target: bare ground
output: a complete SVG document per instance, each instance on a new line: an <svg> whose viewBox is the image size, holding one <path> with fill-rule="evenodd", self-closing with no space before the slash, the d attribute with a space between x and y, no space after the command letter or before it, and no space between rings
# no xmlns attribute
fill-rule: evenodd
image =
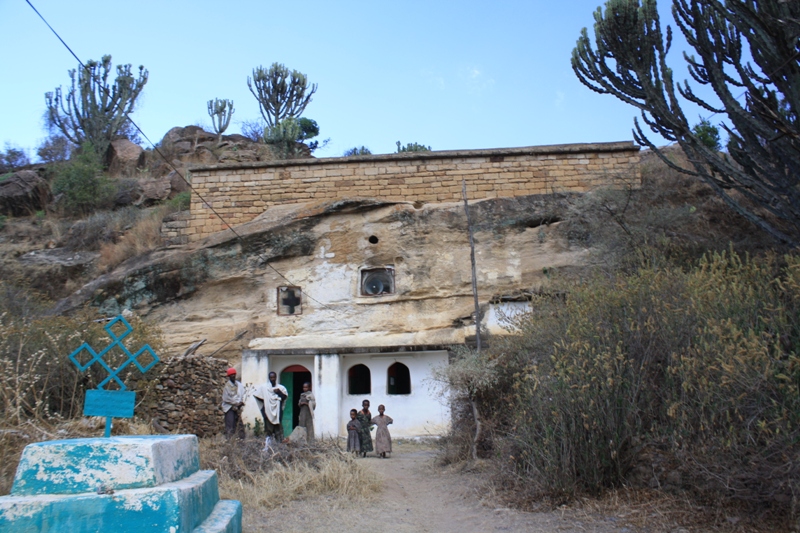
<svg viewBox="0 0 800 533"><path fill-rule="evenodd" d="M626 524L614 515L608 517L579 510L562 510L551 512L526 513L490 504L492 500L479 474L449 472L434 465L435 451L428 446L402 443L395 446L394 456L385 460L372 456L360 460L365 465L379 473L383 479L383 491L366 501L352 502L333 496L322 496L292 502L283 507L270 511L248 508L244 509L244 532L335 532L339 531L468 533L497 531L631 533L642 530Z"/></svg>

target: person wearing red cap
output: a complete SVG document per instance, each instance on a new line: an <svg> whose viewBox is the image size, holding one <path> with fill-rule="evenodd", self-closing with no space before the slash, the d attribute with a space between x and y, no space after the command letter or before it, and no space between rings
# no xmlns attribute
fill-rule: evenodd
<svg viewBox="0 0 800 533"><path fill-rule="evenodd" d="M241 382L236 380L237 374L235 368L229 368L227 371L228 380L223 388L222 397L222 408L225 415L225 435L230 438L236 433L240 439L244 439L244 428L240 420L240 411L244 403L244 388Z"/></svg>

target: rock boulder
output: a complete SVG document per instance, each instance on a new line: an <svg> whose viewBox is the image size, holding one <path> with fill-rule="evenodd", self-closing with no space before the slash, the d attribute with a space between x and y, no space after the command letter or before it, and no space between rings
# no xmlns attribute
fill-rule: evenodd
<svg viewBox="0 0 800 533"><path fill-rule="evenodd" d="M5 215L20 216L29 215L45 208L50 195L50 189L47 181L32 170L22 170L14 173L0 182L0 213Z"/></svg>
<svg viewBox="0 0 800 533"><path fill-rule="evenodd" d="M105 155L105 163L111 175L122 176L132 176L137 168L143 168L145 165L145 156L142 147L126 139L120 139L112 141Z"/></svg>

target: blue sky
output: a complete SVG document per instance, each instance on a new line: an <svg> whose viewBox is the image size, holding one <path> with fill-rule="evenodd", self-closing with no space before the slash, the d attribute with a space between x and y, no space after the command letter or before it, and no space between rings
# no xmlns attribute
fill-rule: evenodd
<svg viewBox="0 0 800 533"><path fill-rule="evenodd" d="M592 25L592 14L601 0L539 1L332 1L274 2L269 0L220 2L172 0L124 2L104 0L30 0L83 61L111 53L114 63L144 64L150 77L133 117L155 143L172 127L196 124L211 126L205 103L214 97L234 99L236 111L228 133L239 132L239 121L259 117L258 105L245 84L254 67L279 62L304 73L319 87L304 115L317 121L329 145L316 156L338 156L349 147L365 145L375 153L395 152L395 141L423 143L437 150L490 148L569 143L631 140L634 109L609 96L597 95L578 82L568 61L582 27ZM5 41L0 53L0 143L10 142L35 156L35 148L44 137L41 118L45 110L44 93L69 83L67 71L77 63L24 0L0 0L0 31Z"/></svg>

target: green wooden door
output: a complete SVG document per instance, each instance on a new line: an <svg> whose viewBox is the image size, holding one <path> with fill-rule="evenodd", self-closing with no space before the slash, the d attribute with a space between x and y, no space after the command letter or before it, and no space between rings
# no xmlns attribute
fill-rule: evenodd
<svg viewBox="0 0 800 533"><path fill-rule="evenodd" d="M288 395L287 399L285 401L285 407L282 418L282 426L285 438L289 436L294 428L293 429L294 410L295 408L293 400L294 396L294 372L281 372L280 383L286 388Z"/></svg>

